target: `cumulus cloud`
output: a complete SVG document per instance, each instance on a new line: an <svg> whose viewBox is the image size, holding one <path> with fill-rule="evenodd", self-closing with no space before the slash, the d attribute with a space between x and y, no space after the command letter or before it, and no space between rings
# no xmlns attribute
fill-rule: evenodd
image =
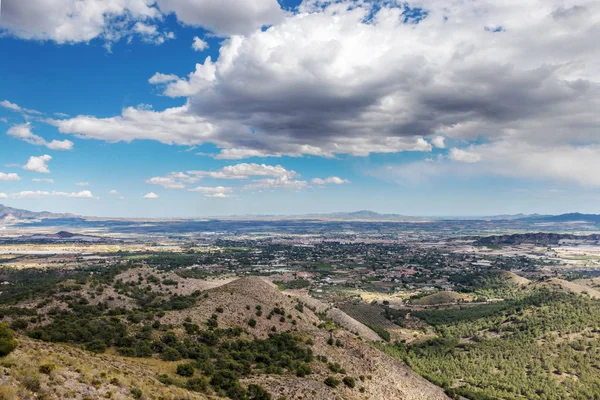
<svg viewBox="0 0 600 400"><path fill-rule="evenodd" d="M167 74L157 73L149 79L149 83L154 84L161 84L176 81L180 78L176 75L172 74Z"/></svg>
<svg viewBox="0 0 600 400"><path fill-rule="evenodd" d="M233 188L229 187L218 186L216 187L198 187L190 189L188 191L203 193L205 197L222 198L230 197L230 193L233 192Z"/></svg>
<svg viewBox="0 0 600 400"><path fill-rule="evenodd" d="M403 2L304 1L296 14L279 15L266 30L251 29L224 41L217 58L208 58L190 69L190 75L161 81L165 96L186 97L186 105L161 111L127 108L120 115L107 118L84 116L53 122L61 132L108 141L156 140L167 144L192 145L211 143L222 150L216 158L231 159L288 155L333 157L337 154L363 155L407 151L426 151L447 146L443 138L467 145L450 150L444 163L423 167L432 170L455 164L500 165L487 159L507 143L533 154L546 154L553 148L566 152L559 160L595 152L599 144L597 111L600 107L600 48L594 39L600 35L600 3L591 1L527 0L516 2L441 0ZM197 1L198 8L188 12L189 2L158 1L159 8L175 12L187 24L204 24L199 18L209 18L210 13L195 13L210 1ZM555 178L581 182L577 168L563 164L560 171L550 168ZM539 169L535 176L546 177L548 169Z"/></svg>
<svg viewBox="0 0 600 400"><path fill-rule="evenodd" d="M86 191L74 192L64 192L54 191L50 192L46 191L24 191L16 193L10 194L9 193L8 197L16 199L37 198L41 198L53 196L54 197L66 197L71 198L92 199L96 199L90 190L84 190Z"/></svg>
<svg viewBox="0 0 600 400"><path fill-rule="evenodd" d="M160 32L156 26L137 21L133 27L133 31L139 34L143 41L149 43L153 43L159 45L170 39L175 39L175 34L172 32Z"/></svg>
<svg viewBox="0 0 600 400"><path fill-rule="evenodd" d="M21 179L18 174L14 173L4 173L0 172L0 182L5 181L17 181Z"/></svg>
<svg viewBox="0 0 600 400"><path fill-rule="evenodd" d="M111 195L119 195L119 192L116 190L110 190L109 193Z"/></svg>
<svg viewBox="0 0 600 400"><path fill-rule="evenodd" d="M193 38L192 49L193 47L194 51L203 51L209 48L209 44L207 42L196 36L196 37Z"/></svg>
<svg viewBox="0 0 600 400"><path fill-rule="evenodd" d="M52 179L48 178L33 178L32 180L33 182L42 183L54 184L56 182Z"/></svg>
<svg viewBox="0 0 600 400"><path fill-rule="evenodd" d="M23 39L44 40L50 40L60 43L70 43L87 42L96 38L102 38L107 41L115 41L126 35L136 33L133 27L137 21L150 21L160 19L162 13L148 0L105 0L101 1L89 0L30 0L28 1L4 1L2 5L2 13L0 17L0 32L4 32ZM144 35L148 32L136 32Z"/></svg>
<svg viewBox="0 0 600 400"><path fill-rule="evenodd" d="M165 176L159 177L153 177L147 180L146 183L157 185L170 189L185 189L188 185L205 178L235 180L245 180L254 177L270 177L290 179L297 177L299 174L280 165L271 166L271 165L251 163L242 163L224 167L215 171L210 171L192 170L185 172L172 172Z"/></svg>
<svg viewBox="0 0 600 400"><path fill-rule="evenodd" d="M173 176L167 176L165 177L153 177L147 180L146 179L146 183L161 186L168 189L183 189L187 186L185 184L178 181L177 177Z"/></svg>
<svg viewBox="0 0 600 400"><path fill-rule="evenodd" d="M175 13L179 21L192 26L201 26L221 36L248 34L266 25L271 25L282 20L285 15L281 9L277 0L156 0L159 7L164 13Z"/></svg>
<svg viewBox="0 0 600 400"><path fill-rule="evenodd" d="M432 138L431 142L433 146L440 149L444 149L446 147L445 144L445 138L442 136L437 136L433 138Z"/></svg>
<svg viewBox="0 0 600 400"><path fill-rule="evenodd" d="M0 192L0 198L8 198L8 195L4 193Z"/></svg>
<svg viewBox="0 0 600 400"><path fill-rule="evenodd" d="M264 26L279 22L285 15L276 0L101 0L32 0L24 1L8 0L3 2L0 17L0 33L8 34L22 39L37 40L50 40L60 43L71 43L88 42L96 38L104 39L107 43L117 41L124 37L130 38L136 36L145 41L159 44L175 36L169 32L161 32L157 24L167 15L173 13L181 23L194 26L201 26L221 36L247 34Z"/></svg>
<svg viewBox="0 0 600 400"><path fill-rule="evenodd" d="M163 177L153 177L145 181L150 184L158 185L168 189L184 189L186 186L186 184L198 182L202 177L194 176L181 172L173 172Z"/></svg>
<svg viewBox="0 0 600 400"><path fill-rule="evenodd" d="M152 192L150 192L143 196L144 199L158 199L159 197L156 193Z"/></svg>
<svg viewBox="0 0 600 400"><path fill-rule="evenodd" d="M31 123L25 123L13 126L6 133L11 136L24 141L31 144L35 145L44 146L52 150L72 150L74 145L71 141L67 140L61 141L55 140L48 142L43 138L35 134L31 130Z"/></svg>
<svg viewBox="0 0 600 400"><path fill-rule="evenodd" d="M350 181L346 179L342 179L336 176L332 176L325 179L317 178L311 179L311 183L318 185L322 185L333 184L337 185L346 184L350 183Z"/></svg>
<svg viewBox="0 0 600 400"><path fill-rule="evenodd" d="M48 166L49 161L52 160L52 157L48 155L45 155L37 157L35 156L30 157L27 163L23 167L23 169L34 172L43 173L50 173Z"/></svg>
<svg viewBox="0 0 600 400"><path fill-rule="evenodd" d="M76 182L75 184L76 186L80 186L85 187L90 186L89 182Z"/></svg>
<svg viewBox="0 0 600 400"><path fill-rule="evenodd" d="M293 178L299 176L297 172L287 169L280 165L272 166L264 164L248 163L242 163L224 167L222 169L215 171L195 171L197 170L188 171L188 174L202 177L206 176L217 179L236 179L238 180L247 179L254 176L261 176Z"/></svg>

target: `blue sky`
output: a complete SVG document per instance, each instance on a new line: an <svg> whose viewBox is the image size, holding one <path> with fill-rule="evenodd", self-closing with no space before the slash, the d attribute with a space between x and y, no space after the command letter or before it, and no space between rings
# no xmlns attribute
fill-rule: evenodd
<svg viewBox="0 0 600 400"><path fill-rule="evenodd" d="M600 53L593 38L599 9L566 8L560 1L527 0L517 7L504 7L488 0L469 3L436 1L390 2L238 0L232 1L106 0L107 10L95 10L89 0L82 1L76 14L74 0L3 0L0 18L0 173L0 203L25 209L120 217L188 217L245 214L291 214L364 210L411 215L486 215L506 213L598 212L600 155L597 110L600 103ZM544 33L551 29L561 34L543 41Z"/></svg>

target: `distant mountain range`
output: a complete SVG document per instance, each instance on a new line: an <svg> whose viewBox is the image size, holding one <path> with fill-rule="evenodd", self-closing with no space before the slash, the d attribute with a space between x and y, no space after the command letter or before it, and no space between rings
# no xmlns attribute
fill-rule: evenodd
<svg viewBox="0 0 600 400"><path fill-rule="evenodd" d="M0 204L0 223L5 224L9 224L30 221L38 221L44 219L76 218L76 216L72 214L63 214L47 212L46 211L40 212L36 212L25 210L8 207Z"/></svg>
<svg viewBox="0 0 600 400"><path fill-rule="evenodd" d="M600 215L596 214L569 213L567 214L556 215L536 216L530 216L526 218L532 220L540 222L580 222L596 223L596 224L600 223Z"/></svg>
<svg viewBox="0 0 600 400"><path fill-rule="evenodd" d="M259 220L319 219L324 220L349 221L390 221L421 222L447 220L470 220L493 221L521 221L531 223L571 223L580 222L600 224L600 214L593 214L571 213L558 215L522 214L487 216L457 217L417 217L398 214L384 214L366 210L362 210L354 212L342 212L288 216L266 215L233 216L225 217L215 217L211 219L232 219ZM68 213L36 212L9 207L0 204L0 224L12 224L34 222L45 220L83 221L114 220L129 220L125 218L111 218L83 217ZM206 218L180 218L172 220L197 220Z"/></svg>

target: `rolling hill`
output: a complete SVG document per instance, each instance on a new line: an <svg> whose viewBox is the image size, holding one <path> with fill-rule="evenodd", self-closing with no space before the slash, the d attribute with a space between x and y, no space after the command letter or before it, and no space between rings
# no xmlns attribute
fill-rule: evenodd
<svg viewBox="0 0 600 400"><path fill-rule="evenodd" d="M54 290L39 293L2 310L3 320L17 330L18 348L4 360L0 376L0 397L3 390L14 398L83 399L87 398L140 399L300 399L448 399L442 390L413 372L403 363L370 345L369 340L336 325L326 314L299 299L283 294L272 284L258 277L250 277L220 282L181 277L171 272L163 272L144 267L136 267L103 277L90 278L87 282L65 281ZM271 394L252 397L253 389L258 387Z"/></svg>

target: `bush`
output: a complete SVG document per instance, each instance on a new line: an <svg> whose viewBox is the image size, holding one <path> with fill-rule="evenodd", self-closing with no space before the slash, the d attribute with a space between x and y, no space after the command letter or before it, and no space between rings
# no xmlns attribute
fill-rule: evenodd
<svg viewBox="0 0 600 400"><path fill-rule="evenodd" d="M162 352L161 357L161 359L165 361L177 361L181 360L182 356L181 355L176 349L169 347L168 347Z"/></svg>
<svg viewBox="0 0 600 400"><path fill-rule="evenodd" d="M256 320L254 319L250 319L248 322L248 324L249 326L254 328L256 325Z"/></svg>
<svg viewBox="0 0 600 400"><path fill-rule="evenodd" d="M138 388L132 388L130 393L134 399L141 399L143 396L143 392Z"/></svg>
<svg viewBox="0 0 600 400"><path fill-rule="evenodd" d="M345 376L343 379L343 383L348 387L350 388L354 388L356 383L354 378L349 376Z"/></svg>
<svg viewBox="0 0 600 400"><path fill-rule="evenodd" d="M185 386L188 390L198 392L206 393L208 390L208 383L206 379L207 378L192 378L187 381Z"/></svg>
<svg viewBox="0 0 600 400"><path fill-rule="evenodd" d="M26 329L28 325L28 324L27 320L23 319L17 319L13 321L11 325L11 328L15 330L19 330Z"/></svg>
<svg viewBox="0 0 600 400"><path fill-rule="evenodd" d="M181 376L185 377L189 377L193 376L195 370L194 367L191 363L186 363L188 364L181 364L177 366L176 373Z"/></svg>
<svg viewBox="0 0 600 400"><path fill-rule="evenodd" d="M259 385L254 384L250 384L248 387L247 392L247 398L251 400L271 400L271 395L263 388Z"/></svg>
<svg viewBox="0 0 600 400"><path fill-rule="evenodd" d="M8 324L4 323L0 323L0 357L4 357L13 351L17 347L17 343L14 337L14 332L9 328Z"/></svg>
<svg viewBox="0 0 600 400"><path fill-rule="evenodd" d="M106 351L107 347L105 342L99 339L97 339L90 342L85 345L85 349L92 352L97 353L102 353Z"/></svg>
<svg viewBox="0 0 600 400"><path fill-rule="evenodd" d="M296 375L299 377L303 377L312 373L310 366L304 363L299 363L299 364L296 369Z"/></svg>
<svg viewBox="0 0 600 400"><path fill-rule="evenodd" d="M340 381L334 377L330 376L328 376L324 381L324 383L328 386L333 388L337 387L340 383Z"/></svg>

